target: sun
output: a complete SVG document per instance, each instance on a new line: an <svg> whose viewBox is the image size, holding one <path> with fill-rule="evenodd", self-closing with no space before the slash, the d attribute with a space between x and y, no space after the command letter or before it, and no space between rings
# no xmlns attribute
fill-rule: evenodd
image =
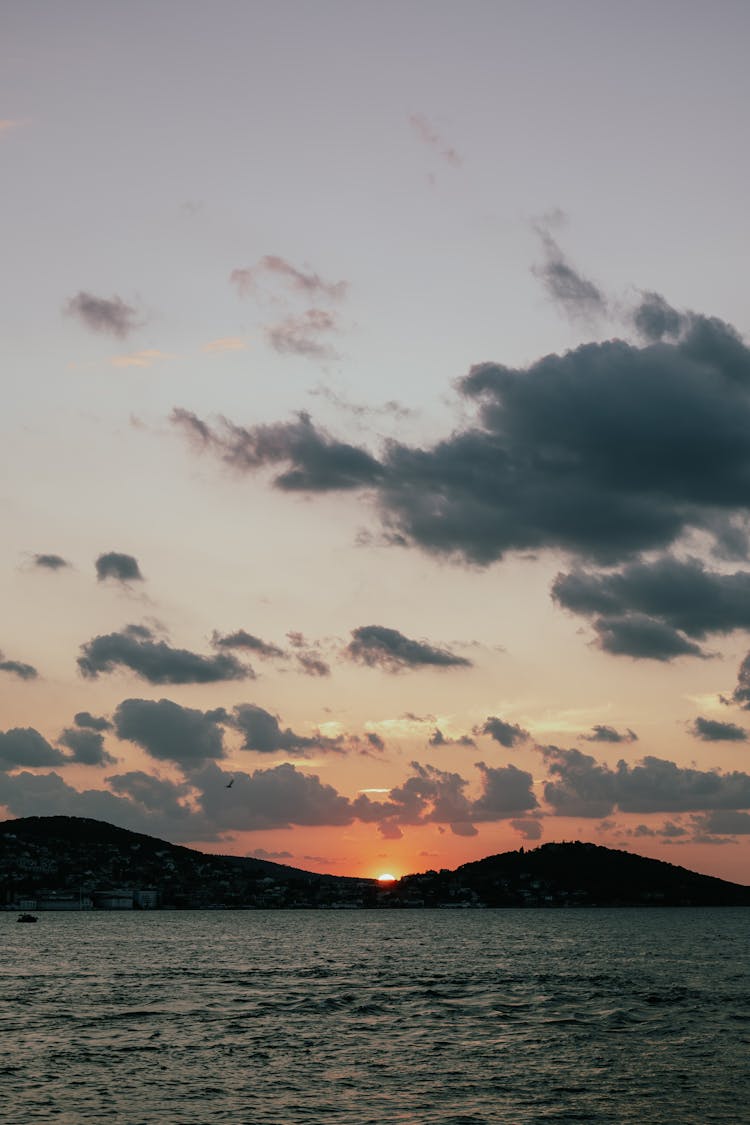
<svg viewBox="0 0 750 1125"><path fill-rule="evenodd" d="M388 873L384 873L377 876L377 881L382 884L386 884L391 883L396 881L396 877L392 874Z"/></svg>

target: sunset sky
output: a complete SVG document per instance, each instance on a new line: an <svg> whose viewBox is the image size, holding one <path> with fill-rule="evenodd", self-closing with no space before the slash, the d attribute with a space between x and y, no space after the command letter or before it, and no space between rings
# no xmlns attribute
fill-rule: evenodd
<svg viewBox="0 0 750 1125"><path fill-rule="evenodd" d="M1 427L0 815L87 815L177 842L341 874L404 874L553 840L587 839L747 883L750 876L750 509L750 377L747 201L750 8L742 0L397 2L10 0L0 18L1 301L4 398Z"/></svg>

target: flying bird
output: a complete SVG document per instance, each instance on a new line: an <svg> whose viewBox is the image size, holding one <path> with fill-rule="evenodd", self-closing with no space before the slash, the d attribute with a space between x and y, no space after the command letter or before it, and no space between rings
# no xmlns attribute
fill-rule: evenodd
<svg viewBox="0 0 750 1125"><path fill-rule="evenodd" d="M226 784L226 788L230 788L233 786L235 778L231 778L229 782Z"/></svg>

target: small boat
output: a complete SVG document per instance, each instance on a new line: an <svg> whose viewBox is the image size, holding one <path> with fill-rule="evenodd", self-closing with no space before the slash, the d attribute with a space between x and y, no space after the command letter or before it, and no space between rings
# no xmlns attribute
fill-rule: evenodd
<svg viewBox="0 0 750 1125"><path fill-rule="evenodd" d="M36 923L38 919L33 914L27 913L23 913L17 918L17 922L22 923Z"/></svg>

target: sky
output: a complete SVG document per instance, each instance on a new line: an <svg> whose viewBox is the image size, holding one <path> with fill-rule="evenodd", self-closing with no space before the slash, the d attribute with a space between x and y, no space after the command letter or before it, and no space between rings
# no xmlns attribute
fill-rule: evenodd
<svg viewBox="0 0 750 1125"><path fill-rule="evenodd" d="M521 846L579 838L750 883L750 378L746 121L750 11L745 3L468 0L256 2L9 0L0 17L1 293L3 396L0 495L0 816L85 815L207 851L264 857L316 871L369 876L448 867Z"/></svg>

